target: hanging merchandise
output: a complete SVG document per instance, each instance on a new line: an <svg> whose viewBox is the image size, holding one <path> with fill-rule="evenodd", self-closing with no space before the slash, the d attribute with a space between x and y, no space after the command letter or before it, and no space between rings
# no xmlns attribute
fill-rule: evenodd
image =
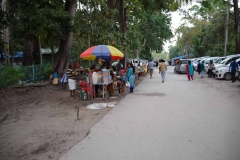
<svg viewBox="0 0 240 160"><path fill-rule="evenodd" d="M102 58L100 57L98 61L99 65L102 65Z"/></svg>
<svg viewBox="0 0 240 160"><path fill-rule="evenodd" d="M98 73L97 72L93 72L92 77L92 82L93 84L97 84L98 80Z"/></svg>
<svg viewBox="0 0 240 160"><path fill-rule="evenodd" d="M110 70L104 69L102 69L103 75L103 83L106 84L110 83L110 78L108 77L112 77L110 75Z"/></svg>

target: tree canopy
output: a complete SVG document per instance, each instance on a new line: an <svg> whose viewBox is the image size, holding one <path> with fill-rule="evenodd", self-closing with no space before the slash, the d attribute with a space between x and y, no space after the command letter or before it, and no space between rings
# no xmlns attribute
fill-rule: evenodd
<svg viewBox="0 0 240 160"><path fill-rule="evenodd" d="M116 1L118 0L95 0L91 1L87 0L81 1L76 1L76 14L74 18L67 12L66 5L70 0L65 1L51 0L35 0L29 1L21 0L17 1L11 0L7 0L7 14L1 12L1 17L10 17L10 22L8 26L10 30L10 34L12 46L17 46L12 43L20 43L31 42L27 47L34 47L34 42L38 39L40 40L40 44L46 47L56 47L60 40L67 36L69 32L73 32L72 58L76 60L80 53L92 45L103 44L108 44L113 45L122 50L127 49L131 56L134 56L134 51L138 50L139 54L147 54L145 50L162 50L164 42L165 41L171 38L172 34L170 27L171 19L167 12L175 10L179 7L179 2L174 0L161 1L153 0L124 0ZM125 26L126 33L120 32L121 28L124 24ZM121 4L123 4L123 8L124 14L121 13ZM74 26L72 25L73 19L75 22ZM122 16L126 17L121 20ZM29 52L29 55L34 54Z"/></svg>
<svg viewBox="0 0 240 160"><path fill-rule="evenodd" d="M229 10L228 30L228 36L229 37L225 37L226 33L226 6L232 7L233 5L232 3L228 4L228 3L220 0L216 0L210 1L206 0L201 2L197 5L195 5L188 10L181 10L187 23L181 25L176 31L176 35L178 35L176 46L182 49L180 50L185 52L184 54L191 53L189 52L193 51L195 56L202 56L206 55L211 56L224 56L225 38L228 40L227 47L227 55L232 54L236 54L236 48L235 37L237 36L234 30L234 25L235 23L233 10Z"/></svg>

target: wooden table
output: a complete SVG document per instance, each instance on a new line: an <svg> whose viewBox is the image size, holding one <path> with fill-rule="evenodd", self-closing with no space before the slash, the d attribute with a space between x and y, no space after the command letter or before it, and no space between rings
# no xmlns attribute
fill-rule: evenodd
<svg viewBox="0 0 240 160"><path fill-rule="evenodd" d="M107 90L107 86L112 83L114 82L112 81L108 82L110 83L101 83L93 84L93 94L96 99L96 95L95 86L99 85L97 86L102 86L103 88L103 97L101 98L106 99L104 96L105 91Z"/></svg>

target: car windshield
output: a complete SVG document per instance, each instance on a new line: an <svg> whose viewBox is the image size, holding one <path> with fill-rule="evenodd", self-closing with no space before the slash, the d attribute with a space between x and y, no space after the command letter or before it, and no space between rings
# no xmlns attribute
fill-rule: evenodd
<svg viewBox="0 0 240 160"><path fill-rule="evenodd" d="M220 63L222 60L222 58L218 58L220 59L217 59L215 63Z"/></svg>
<svg viewBox="0 0 240 160"><path fill-rule="evenodd" d="M216 63L218 59L213 59L213 62Z"/></svg>
<svg viewBox="0 0 240 160"><path fill-rule="evenodd" d="M219 64L224 64L231 59L228 58L224 60Z"/></svg>
<svg viewBox="0 0 240 160"><path fill-rule="evenodd" d="M181 61L181 64L187 64L189 62L187 61Z"/></svg>
<svg viewBox="0 0 240 160"><path fill-rule="evenodd" d="M204 62L206 63L210 63L208 62L212 59L205 59Z"/></svg>

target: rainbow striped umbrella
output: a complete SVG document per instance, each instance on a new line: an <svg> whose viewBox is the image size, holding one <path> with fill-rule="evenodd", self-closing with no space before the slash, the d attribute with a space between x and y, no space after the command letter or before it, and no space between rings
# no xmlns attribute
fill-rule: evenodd
<svg viewBox="0 0 240 160"><path fill-rule="evenodd" d="M109 45L96 45L98 46L93 46L84 51L84 52L80 54L80 58L83 58L85 60L93 60L101 58L105 60L118 60L123 58L124 56L124 55L121 51L114 47Z"/></svg>

